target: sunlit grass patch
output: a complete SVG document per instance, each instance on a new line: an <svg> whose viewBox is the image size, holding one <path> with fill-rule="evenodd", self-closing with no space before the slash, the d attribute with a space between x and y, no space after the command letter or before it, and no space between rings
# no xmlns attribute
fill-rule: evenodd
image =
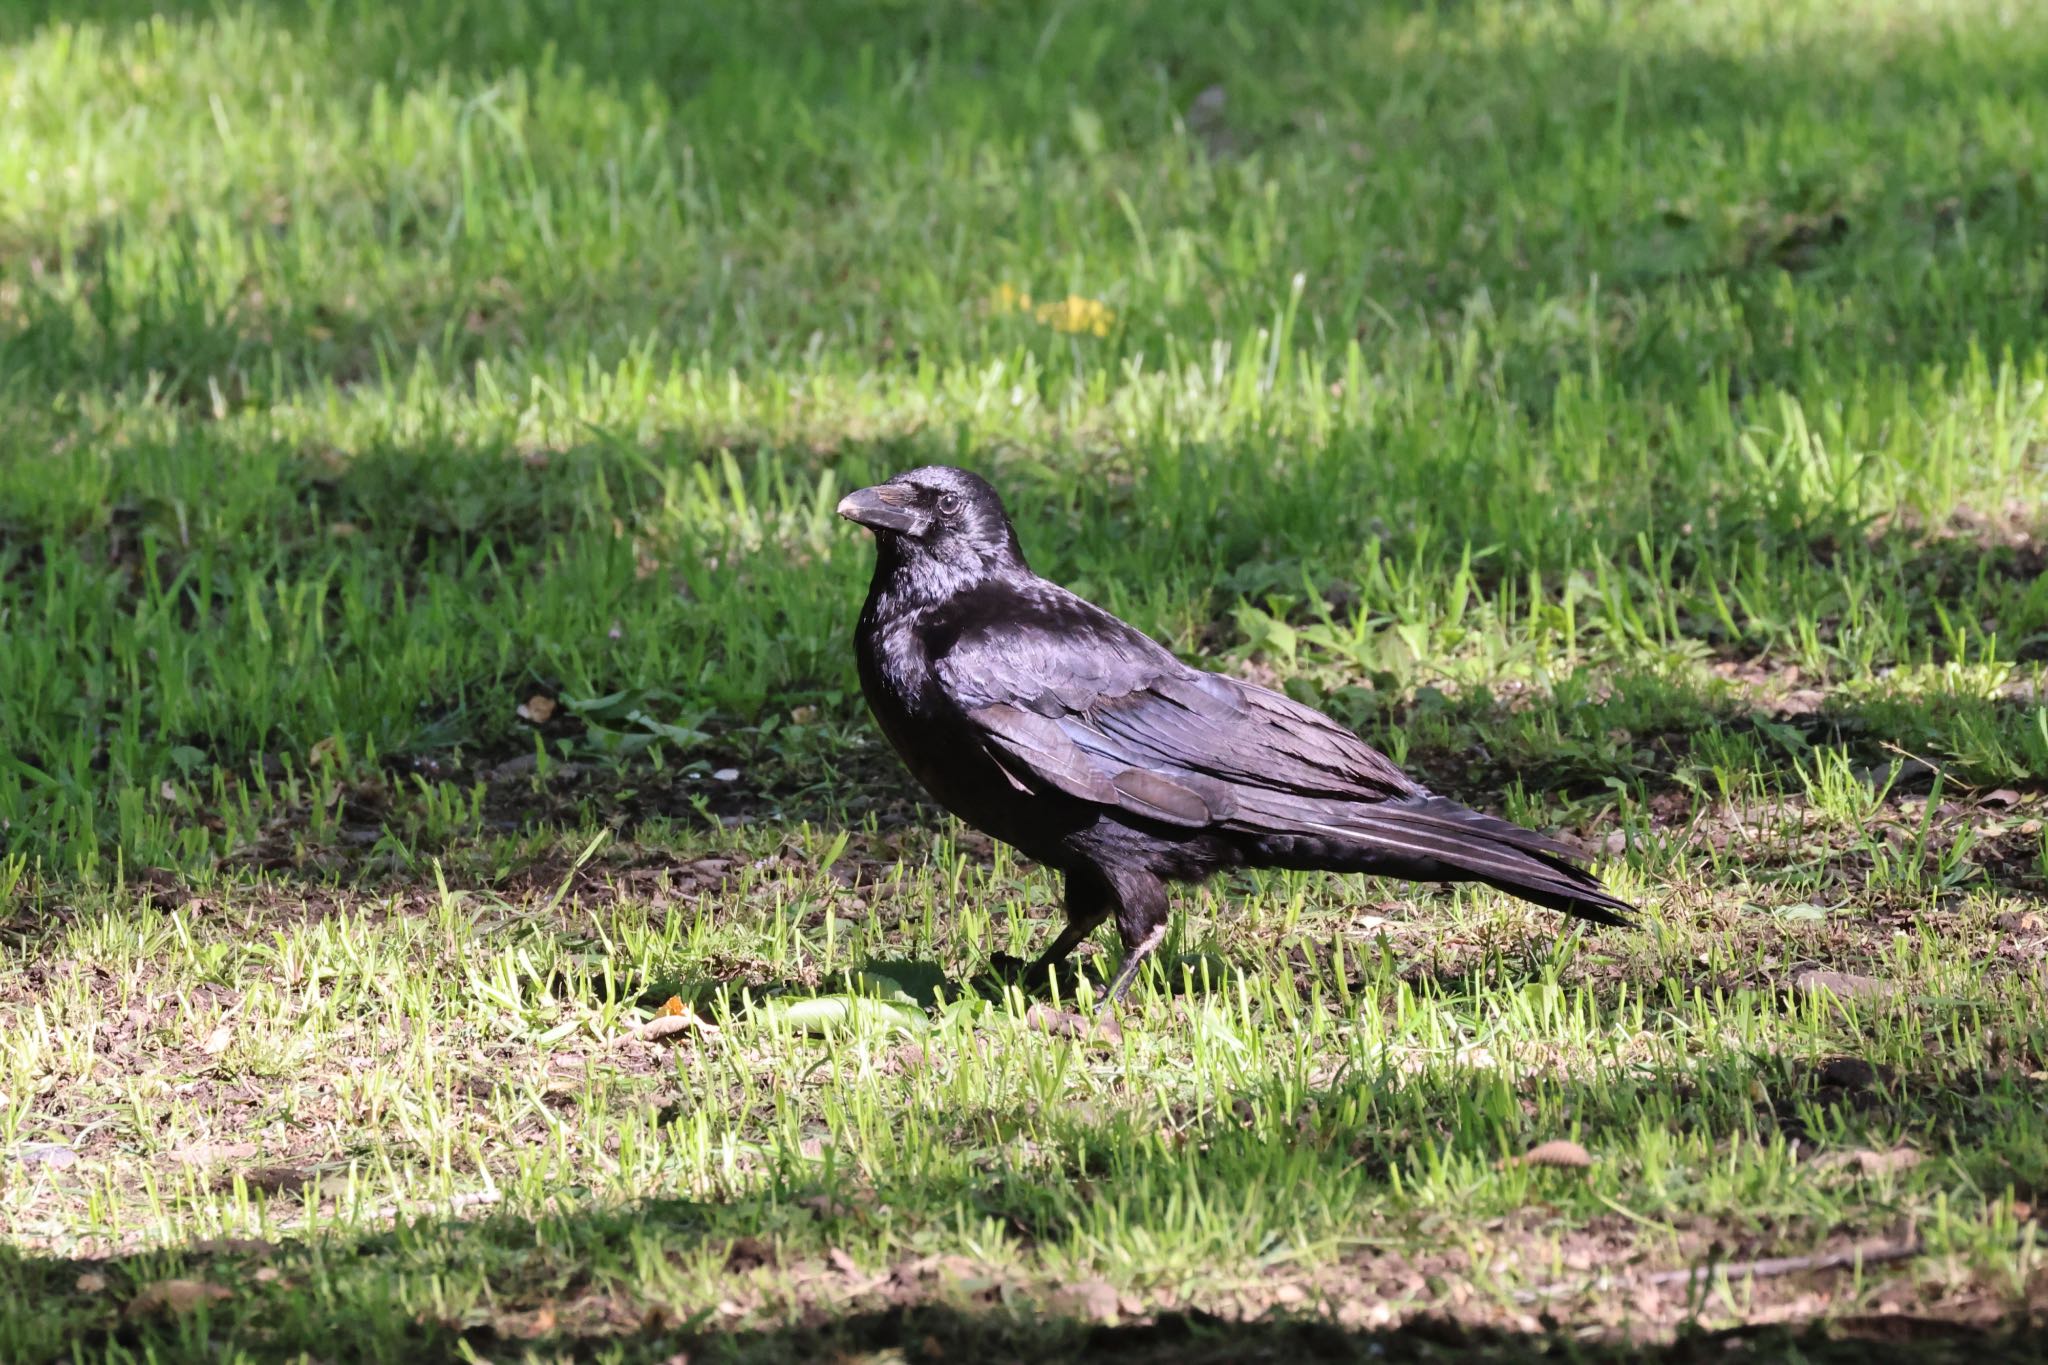
<svg viewBox="0 0 2048 1365"><path fill-rule="evenodd" d="M1453 1328L1509 1358L1562 1346L1633 1359L1686 1331L1819 1322L1823 1333L2014 1330L2039 1293L2048 738L2048 385L2037 136L2048 123L2048 32L2020 6L1869 3L937 6L106 4L0 8L0 1199L0 1356L718 1359L1419 1357ZM1196 658L1324 706L1442 791L1585 843L1642 925L1582 936L1499 894L1262 873L1181 895L1168 951L1114 1031L1070 1018L1113 964L1106 939L1052 1003L995 991L985 963L1042 945L1060 910L1055 882L924 807L864 716L847 644L872 552L832 514L844 490L931 461L973 464L1000 484L1033 564Z"/></svg>

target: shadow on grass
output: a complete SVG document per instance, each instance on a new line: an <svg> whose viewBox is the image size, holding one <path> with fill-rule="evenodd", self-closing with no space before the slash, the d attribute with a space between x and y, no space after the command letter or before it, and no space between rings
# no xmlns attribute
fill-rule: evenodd
<svg viewBox="0 0 2048 1365"><path fill-rule="evenodd" d="M0 1285L18 1307L0 1320L0 1349L19 1361L116 1351L164 1362L218 1358L384 1360L527 1357L625 1362L788 1362L838 1358L965 1360L1553 1360L1863 1359L1878 1344L1901 1360L1958 1360L1962 1351L2024 1355L2048 1345L2043 1321L2002 1278L1967 1268L1996 1245L1940 1256L1939 1289L1878 1296L1916 1283L1912 1255L1897 1265L1872 1248L1912 1246L1881 1227L1895 1214L1891 1195L1787 1219L1782 1188L1704 1216L1666 1209L1658 1220L1619 1216L1575 1175L1533 1172L1520 1195L1492 1188L1464 1240L1452 1215L1392 1209L1353 1250L1325 1263L1252 1265L1251 1247L1230 1239L1279 1236L1258 1220L1312 1209L1325 1218L1387 1195L1391 1169L1427 1165L1426 1149L1493 1152L1522 1125L1525 1102L1571 1116L1589 1147L1636 1142L1646 1124L1756 1147L1750 1096L1761 1085L1787 1104L1820 1102L1781 1059L1733 1060L1674 1085L1646 1075L1569 1085L1490 1074L1356 1082L1304 1096L1278 1081L1182 1128L1190 1142L1162 1144L1149 1117L1110 1123L968 1107L953 1115L956 1143L974 1149L993 1131L1034 1133L1041 1158L1027 1169L903 1176L870 1189L787 1151L765 1190L723 1199L652 1198L601 1208L569 1188L553 1213L404 1218L391 1229L271 1243L219 1238L104 1258L59 1257L0 1247ZM1928 1075L1888 1085L1872 1108L1830 1125L1828 1141L1848 1145L1866 1125L1954 1162L1951 1178L1993 1200L2002 1189L2038 1190L2044 1174L2040 1135L2023 1121L2042 1100L2041 1084L2009 1075L1973 1092ZM1144 1238L1167 1263L1226 1288L1160 1297L1049 1272L1119 1228ZM1871 1261L1748 1273L1751 1262L1860 1247ZM1002 1250L993 1263L926 1253L963 1225ZM187 1280L183 1311L146 1307L150 1286ZM1190 1196L1211 1209L1202 1226L1179 1232Z"/></svg>
<svg viewBox="0 0 2048 1365"><path fill-rule="evenodd" d="M1969 1326L1876 1320L1846 1330L1794 1325L1689 1333L1665 1344L1593 1343L1570 1331L1519 1333L1430 1320L1385 1330L1348 1330L1319 1319L1283 1315L1246 1322L1220 1319L1201 1312L1169 1311L1139 1325L1105 1325L1051 1315L1024 1326L1008 1315L937 1307L915 1307L856 1314L797 1328L684 1338L685 1347L708 1361L795 1362L871 1353L875 1360L1127 1361L1137 1365L1226 1365L1230 1362L1373 1361L1589 1361L1685 1363L1747 1358L1825 1362L1866 1362L1880 1345L1889 1360L1925 1362L1979 1360L1983 1351L2011 1352L2014 1359L2030 1359L2048 1348L2048 1334L2026 1319ZM577 1346L559 1339L533 1344L545 1350Z"/></svg>
<svg viewBox="0 0 2048 1365"><path fill-rule="evenodd" d="M1710 1329L1687 1326L1648 1342L1593 1335L1565 1320L1529 1331L1463 1324L1449 1317L1420 1317L1386 1328L1354 1328L1296 1309L1246 1319L1222 1316L1197 1308L1139 1312L1133 1320L1100 1321L1045 1302L968 1306L917 1300L876 1308L815 1307L787 1325L720 1331L651 1314L659 1325L634 1327L616 1305L587 1293L545 1310L501 1310L493 1322L461 1327L425 1316L375 1335L359 1321L334 1323L313 1335L284 1330L225 1333L215 1339L257 1360L294 1358L300 1350L326 1361L527 1360L601 1361L609 1365L797 1365L801 1362L1127 1362L1131 1365L1230 1365L1234 1363L1495 1361L1515 1365L1565 1361L1697 1365L1729 1359L1850 1364L1878 1358L1915 1365L2043 1358L2048 1342L2040 1315L2023 1312L1964 1321L1880 1313L1841 1321L1786 1321ZM195 1313L179 1326L143 1319L76 1333L70 1349L131 1354L165 1362L216 1359L198 1339L225 1315L217 1307ZM297 1306L270 1296L273 1321L288 1322ZM562 1317L593 1319L587 1332L561 1327ZM106 1273L96 1266L63 1266L63 1276ZM10 1277L0 1252L0 1276Z"/></svg>
<svg viewBox="0 0 2048 1365"><path fill-rule="evenodd" d="M1323 705L1379 747L1405 749L1407 770L1433 789L1477 807L1514 814L1511 801L1565 802L1572 822L1598 831L1617 827L1625 815L1676 835L1718 802L1726 819L1795 801L1827 762L1892 800L1939 791L1943 812L1967 812L1993 791L2001 804L2048 789L2048 735L2040 724L2041 704L2030 697L1933 694L1919 698L1749 698L1656 673L1594 674L1599 696L1576 684L1546 695L1473 689L1448 697L1431 689L1404 701L1369 692L1298 696ZM754 751L731 783L708 783L697 775L569 761L545 777L524 769L504 778L488 749L467 759L417 754L394 759L393 782L346 803L332 844L304 843L303 825L286 810L275 822L281 839L246 849L223 864L293 881L366 887L407 883L437 858L461 867L465 848L482 835L538 850L496 876L502 893L545 895L567 882L573 894L604 894L608 878L622 870L656 876L667 865L660 847L676 835L715 824L730 832L801 826L855 831L854 858L870 862L869 880L885 876L859 829L869 822L880 835L946 827L950 817L926 797L877 737L818 766ZM449 792L483 786L483 825L476 832L427 837L408 814L419 792L402 784L417 772ZM573 832L600 827L624 842L653 833L630 867L615 866L611 854L576 872ZM1986 866L1993 880L2039 890L2044 875L2023 835L2014 834ZM700 767L742 762L731 749L698 755Z"/></svg>

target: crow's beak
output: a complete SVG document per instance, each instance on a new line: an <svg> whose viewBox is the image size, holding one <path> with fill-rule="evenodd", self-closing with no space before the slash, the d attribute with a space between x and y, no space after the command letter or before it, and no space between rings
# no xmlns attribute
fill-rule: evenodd
<svg viewBox="0 0 2048 1365"><path fill-rule="evenodd" d="M928 516L910 504L915 493L900 486L885 484L857 490L849 494L837 504L837 514L844 518L877 531L886 531L920 536L928 523Z"/></svg>

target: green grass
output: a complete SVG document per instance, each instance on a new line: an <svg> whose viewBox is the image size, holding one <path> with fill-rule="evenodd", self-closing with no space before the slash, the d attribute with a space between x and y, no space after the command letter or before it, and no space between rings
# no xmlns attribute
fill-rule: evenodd
<svg viewBox="0 0 2048 1365"><path fill-rule="evenodd" d="M1416 1358L1452 1348L1636 1352L1688 1332L1783 1323L1809 1355L1854 1358L1871 1334L1984 1356L2043 1303L2048 816L2048 28L1993 0L1070 4L128 3L0 4L0 1301L0 1357L13 1358L857 1358ZM1042 942L1057 888L915 800L863 714L847 643L872 551L830 511L845 488L935 459L979 467L1004 488L1034 564L1197 657L1325 705L1442 791L1589 840L1645 925L1581 938L1492 893L1255 876L1182 896L1173 957L1111 1040L1062 1036L979 982L988 954ZM1920 1251L1886 1266L1748 1278L1746 1262L1880 1242ZM618 1043L670 995L717 1028ZM177 1277L227 1291L183 1313L131 1302ZM1584 1144L1584 1172L1504 1162L1553 1137ZM1810 988L1814 969L1884 982L1845 1006ZM1712 1262L1735 1271L1691 1287L1652 1276Z"/></svg>

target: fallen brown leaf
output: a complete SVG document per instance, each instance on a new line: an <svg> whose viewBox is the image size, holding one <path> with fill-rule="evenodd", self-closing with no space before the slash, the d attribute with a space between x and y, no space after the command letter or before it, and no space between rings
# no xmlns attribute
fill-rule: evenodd
<svg viewBox="0 0 2048 1365"><path fill-rule="evenodd" d="M1027 1008L1024 1021L1027 1028L1058 1037L1114 1042L1122 1040L1121 1026L1112 1015L1088 1016L1075 1012L1056 1009L1040 1002Z"/></svg>
<svg viewBox="0 0 2048 1365"><path fill-rule="evenodd" d="M892 1050L881 1059L880 1066L885 1073L892 1074L920 1071L936 1062L937 1056L921 1042L903 1043Z"/></svg>
<svg viewBox="0 0 2048 1365"><path fill-rule="evenodd" d="M1592 1166L1592 1158L1584 1147L1571 1140L1557 1139L1541 1143L1518 1158L1510 1158L1505 1164L1566 1169L1584 1169Z"/></svg>
<svg viewBox="0 0 2048 1365"><path fill-rule="evenodd" d="M1897 984L1876 978L1849 973L1822 969L1807 969L1794 974L1791 984L1796 991L1809 995L1829 994L1842 1001L1877 1000L1887 998L1898 991Z"/></svg>
<svg viewBox="0 0 2048 1365"><path fill-rule="evenodd" d="M245 1142L221 1143L206 1143L202 1142L182 1146L169 1153L171 1159L185 1165L203 1166L248 1159L258 1154L257 1144Z"/></svg>
<svg viewBox="0 0 2048 1365"><path fill-rule="evenodd" d="M613 1044L652 1041L678 1034L695 1031L710 1037L717 1037L721 1031L714 1025L692 1014L679 1012L671 1013L664 1008L656 1016L622 1032L613 1039Z"/></svg>
<svg viewBox="0 0 2048 1365"><path fill-rule="evenodd" d="M529 698L516 709L516 713L519 718L535 725L545 724L556 713L557 705L555 700L541 694L535 694Z"/></svg>
<svg viewBox="0 0 2048 1365"><path fill-rule="evenodd" d="M1910 1147L1901 1147L1884 1152L1862 1149L1826 1153L1816 1159L1814 1164L1817 1169L1853 1169L1863 1175L1879 1175L1910 1169L1924 1161L1924 1154Z"/></svg>
<svg viewBox="0 0 2048 1365"><path fill-rule="evenodd" d="M1121 1297L1113 1286L1099 1278L1081 1282L1055 1292L1049 1301L1052 1307L1064 1316L1094 1322L1112 1322L1120 1315Z"/></svg>
<svg viewBox="0 0 2048 1365"><path fill-rule="evenodd" d="M301 1192L311 1181L312 1173L281 1165L274 1165L254 1168L240 1174L244 1184L251 1193L278 1194L291 1194ZM218 1188L227 1189L232 1187L232 1176L216 1182Z"/></svg>
<svg viewBox="0 0 2048 1365"><path fill-rule="evenodd" d="M843 1218L866 1214L873 1209L875 1201L871 1191L857 1189L848 1192L843 1196L822 1193L797 1200L797 1205L808 1210L821 1219Z"/></svg>
<svg viewBox="0 0 2048 1365"><path fill-rule="evenodd" d="M203 1281L187 1279L168 1279L145 1286L128 1304L127 1311L131 1316L155 1312L184 1313L231 1297L230 1291L221 1286Z"/></svg>
<svg viewBox="0 0 2048 1365"><path fill-rule="evenodd" d="M88 1271L80 1274L75 1281L75 1291L80 1294L98 1294L106 1291L107 1283L105 1277L95 1272Z"/></svg>
<svg viewBox="0 0 2048 1365"><path fill-rule="evenodd" d="M187 1250L196 1254L267 1256L276 1250L275 1244L259 1238L233 1237L203 1239L189 1244Z"/></svg>

